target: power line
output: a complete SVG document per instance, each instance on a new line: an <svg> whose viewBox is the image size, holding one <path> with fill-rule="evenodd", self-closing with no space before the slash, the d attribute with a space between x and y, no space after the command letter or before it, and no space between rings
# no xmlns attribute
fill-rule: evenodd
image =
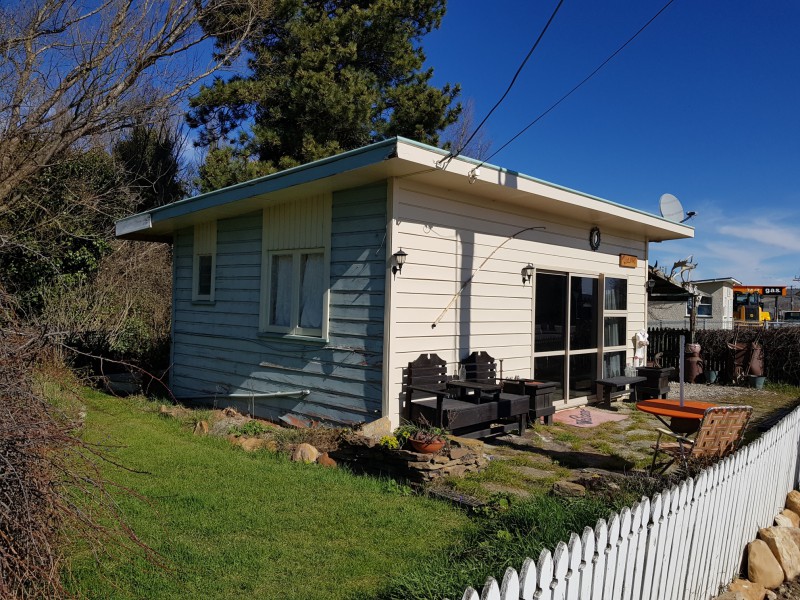
<svg viewBox="0 0 800 600"><path fill-rule="evenodd" d="M519 75L527 62L539 44L565 0L559 0L559 2L539 35L515 73L511 81L506 90L501 97L491 109L469 137L455 152L450 154L439 162L443 164L457 157L468 145L494 112L504 100L514 85Z"/></svg>
<svg viewBox="0 0 800 600"><path fill-rule="evenodd" d="M488 157L480 162L473 170L478 169L508 146L549 113L592 78L598 72L618 54L634 40L658 17L676 0L670 0L631 37L608 57L602 63L580 82L548 108Z"/></svg>

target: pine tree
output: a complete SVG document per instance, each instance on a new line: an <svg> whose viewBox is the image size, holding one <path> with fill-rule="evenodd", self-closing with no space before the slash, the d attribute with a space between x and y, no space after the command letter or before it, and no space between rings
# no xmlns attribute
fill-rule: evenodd
<svg viewBox="0 0 800 600"><path fill-rule="evenodd" d="M352 149L383 138L398 135L435 145L439 143L439 133L458 118L461 107L454 103L460 88L448 84L440 88L430 85L433 69L421 70L425 58L419 43L422 36L439 26L445 10L445 0L275 0L259 19L253 33L246 41L249 75L217 80L193 98L188 123L199 130L198 143L209 150L202 168L200 186L206 191ZM214 22L206 21L207 30L235 30L228 25L238 20L235 11L217 11ZM228 40L221 36L216 41L224 48Z"/></svg>

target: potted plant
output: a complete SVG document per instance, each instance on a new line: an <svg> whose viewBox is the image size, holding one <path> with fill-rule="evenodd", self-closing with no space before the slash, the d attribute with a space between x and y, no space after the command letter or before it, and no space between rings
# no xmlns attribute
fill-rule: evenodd
<svg viewBox="0 0 800 600"><path fill-rule="evenodd" d="M444 428L433 426L427 423L418 424L414 423L407 423L399 427L394 431L394 435L401 444L409 444L416 452L423 453L435 453L440 451L445 445L447 432Z"/></svg>

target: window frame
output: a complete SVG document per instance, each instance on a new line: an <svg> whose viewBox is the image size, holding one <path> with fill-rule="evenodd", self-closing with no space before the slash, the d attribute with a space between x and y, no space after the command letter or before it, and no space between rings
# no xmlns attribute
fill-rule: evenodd
<svg viewBox="0 0 800 600"><path fill-rule="evenodd" d="M192 277L192 302L199 303L215 303L217 252L217 220L209 222L195 225L193 232L193 254ZM209 293L203 294L199 293L200 277L200 267L201 257L211 257Z"/></svg>
<svg viewBox="0 0 800 600"><path fill-rule="evenodd" d="M263 257L264 264L262 282L262 299L260 313L260 323L259 330L264 333L273 333L288 337L328 341L328 327L330 283L329 249L325 247L264 250ZM303 255L321 255L323 263L323 278L322 287L323 291L321 325L320 329L301 327L299 323L300 315L300 289L302 278L301 268ZM275 256L292 256L291 301L290 325L286 326L270 324L270 317L272 310L272 290L273 260Z"/></svg>
<svg viewBox="0 0 800 600"><path fill-rule="evenodd" d="M698 308L697 317L699 318L708 319L713 318L713 297L709 295L710 296L697 296L699 300L698 304ZM693 298L688 298L686 304L686 312L685 317L691 317L691 305L693 301ZM700 313L700 307L704 305L710 308L709 314L705 315ZM707 298L707 303L702 301Z"/></svg>
<svg viewBox="0 0 800 600"><path fill-rule="evenodd" d="M602 310L601 324L602 330L602 340L600 356L601 362L599 369L603 377L611 376L605 372L606 362L606 357L613 354L623 353L623 372L620 374L624 375L624 368L627 364L628 348L630 343L628 339L628 307L630 299L630 282L628 278L620 276L603 274L601 278ZM608 309L606 306L606 296L607 282L610 280L621 280L626 282L625 287L625 297L624 308L620 309ZM607 345L606 340L606 319L619 319L624 318L624 333L620 344L612 345Z"/></svg>

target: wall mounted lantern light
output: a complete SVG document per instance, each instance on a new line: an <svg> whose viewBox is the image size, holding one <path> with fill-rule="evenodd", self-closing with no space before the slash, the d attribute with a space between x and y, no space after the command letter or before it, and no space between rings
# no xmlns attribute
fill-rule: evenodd
<svg viewBox="0 0 800 600"><path fill-rule="evenodd" d="M391 256L393 256L394 265L392 266L392 270L393 276L396 276L397 274L402 272L402 268L406 261L407 255L401 248Z"/></svg>
<svg viewBox="0 0 800 600"><path fill-rule="evenodd" d="M652 292L657 282L653 279L648 279L645 284L646 287L648 292Z"/></svg>
<svg viewBox="0 0 800 600"><path fill-rule="evenodd" d="M522 268L521 272L522 280L523 284L530 282L534 271L534 267L530 262L524 267Z"/></svg>

